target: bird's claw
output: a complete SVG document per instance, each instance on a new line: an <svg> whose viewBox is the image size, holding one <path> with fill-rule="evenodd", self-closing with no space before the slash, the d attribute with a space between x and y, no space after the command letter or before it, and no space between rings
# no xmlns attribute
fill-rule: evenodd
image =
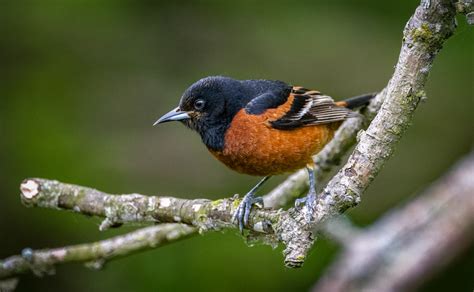
<svg viewBox="0 0 474 292"><path fill-rule="evenodd" d="M257 204L259 204L263 206L263 198L261 197L254 197L253 193L249 193L244 196L244 197L238 207L234 214L232 221L237 223L239 228L239 230L243 235L243 228L248 225L249 217L252 205Z"/></svg>
<svg viewBox="0 0 474 292"><path fill-rule="evenodd" d="M307 223L310 223L313 219L313 214L315 213L316 205L316 194L314 191L310 191L307 196L303 198L299 198L295 200L295 206L297 209L301 209L305 206L307 209L305 213L305 218Z"/></svg>

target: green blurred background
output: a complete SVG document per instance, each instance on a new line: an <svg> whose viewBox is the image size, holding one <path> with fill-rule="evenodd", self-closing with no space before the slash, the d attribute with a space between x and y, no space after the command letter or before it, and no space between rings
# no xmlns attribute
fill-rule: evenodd
<svg viewBox="0 0 474 292"><path fill-rule="evenodd" d="M44 177L97 188L112 193L163 194L191 198L219 198L246 192L258 179L233 173L210 156L198 137L178 124L167 124L154 129L151 125L158 117L176 105L182 92L197 79L210 75L225 75L241 79L262 78L283 80L293 84L317 89L338 98L379 90L384 87L391 75L399 53L402 29L417 5L417 1L344 0L269 2L239 1L234 3L221 1L168 2L150 1L12 1L0 1L0 259L19 252L25 247L41 248L93 241L132 230L128 227L102 232L98 231L99 220L65 212L41 209L26 209L19 201L19 184L25 177ZM275 291L308 290L336 254L338 245L326 239L319 240L304 267L298 270L284 269L281 248L276 251L267 246L247 247L235 231L199 236L164 247L108 263L102 272L91 271L78 264L60 266L55 277L37 278L31 275L22 276L18 291L126 291L173 290L234 291L242 290ZM364 196L361 205L347 213L357 225L368 225L390 208L416 195L471 149L473 141L473 30L466 25L464 18L458 18L459 27L435 61L427 87L428 100L421 104L412 125L399 145L396 153ZM425 290L445 290L453 285L465 291L473 288L474 253L472 249L426 286ZM281 177L268 183L267 191L285 177Z"/></svg>

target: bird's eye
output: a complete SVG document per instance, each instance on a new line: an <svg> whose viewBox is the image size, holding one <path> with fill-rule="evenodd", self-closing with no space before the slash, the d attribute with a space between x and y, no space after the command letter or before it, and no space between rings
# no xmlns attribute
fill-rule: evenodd
<svg viewBox="0 0 474 292"><path fill-rule="evenodd" d="M197 110L202 110L204 108L205 102L205 101L201 99L198 99L194 101L194 108Z"/></svg>

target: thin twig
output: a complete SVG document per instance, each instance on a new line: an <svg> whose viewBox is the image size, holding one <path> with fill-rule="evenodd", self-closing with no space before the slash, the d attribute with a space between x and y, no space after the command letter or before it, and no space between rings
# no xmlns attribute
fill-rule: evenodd
<svg viewBox="0 0 474 292"><path fill-rule="evenodd" d="M97 242L74 245L51 249L33 250L27 247L22 251L22 255L15 255L0 261L0 280L30 271L39 276L53 274L55 265L70 262L86 262L88 267L98 269L102 267L106 260L130 254L137 251L155 248L177 240L185 238L195 233L195 228L182 224L160 224L162 225L151 226L128 233Z"/></svg>

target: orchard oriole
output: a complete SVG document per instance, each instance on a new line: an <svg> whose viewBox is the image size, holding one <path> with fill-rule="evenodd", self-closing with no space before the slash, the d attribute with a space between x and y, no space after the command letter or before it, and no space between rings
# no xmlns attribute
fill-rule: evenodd
<svg viewBox="0 0 474 292"><path fill-rule="evenodd" d="M304 203L313 212L315 207L316 196L313 155L321 150L331 139L343 120L356 114L351 109L367 104L375 94L364 95L337 102L330 97L314 90L289 85L281 81L259 80L240 80L219 76L204 78L191 85L182 95L179 106L161 117L154 125L171 121L179 121L199 133L204 144L215 157L233 170L250 175L263 176L262 180L245 195L234 216L241 232L248 221L251 206L257 202L262 203L262 197L254 198L256 191L270 176L293 171L306 167L309 175L310 188L306 198L296 200L298 206Z"/></svg>

